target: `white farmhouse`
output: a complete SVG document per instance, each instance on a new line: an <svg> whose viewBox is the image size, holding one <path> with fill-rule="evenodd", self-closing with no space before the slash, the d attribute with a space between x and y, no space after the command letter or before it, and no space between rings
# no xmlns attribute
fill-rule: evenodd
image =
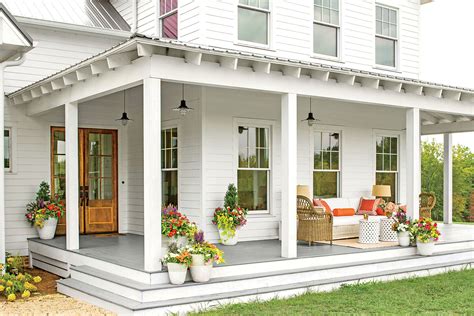
<svg viewBox="0 0 474 316"><path fill-rule="evenodd" d="M33 265L68 278L59 282L59 291L122 313L152 313L189 310L207 302L242 297L250 299L262 295L293 295L318 286L369 279L399 273L403 275L472 263L473 230L452 224L452 182L451 133L474 130L474 90L420 81L419 14L424 1L412 0L69 0L2 0L0 7L0 59L5 95L0 112L0 126L4 131L4 144L0 152L4 156L5 170L0 176L0 260L6 251L30 256ZM326 199L331 208L358 208L361 197L371 197L374 184L390 186L385 199L405 205L410 216L418 219L421 170L420 163L420 135L445 133L445 191L444 238L437 244L437 260L415 256L416 249L395 247L371 249L321 243L311 246L297 241L297 187L311 191L310 197ZM214 283L172 287L160 260L162 254L161 205L174 204L200 227L210 241L219 242L218 230L211 222L215 208L221 207L229 182L237 185L241 205L249 210L247 225L240 230L238 246L223 246L227 263L213 270ZM54 240L38 240L36 231L25 219L25 205L34 199L40 181L50 182L52 193L63 196L67 204L66 216L59 223ZM331 215L332 241L358 237L360 215L338 217ZM381 268L371 274L364 270L369 263Z"/></svg>

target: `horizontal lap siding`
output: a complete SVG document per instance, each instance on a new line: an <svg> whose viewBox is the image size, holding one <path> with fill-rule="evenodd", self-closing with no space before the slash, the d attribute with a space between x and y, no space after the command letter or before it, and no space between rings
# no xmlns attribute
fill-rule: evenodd
<svg viewBox="0 0 474 316"><path fill-rule="evenodd" d="M201 35L200 29L203 25L201 22L201 8L198 1L188 0L182 0L178 2L179 6L178 13L179 40L187 42L192 42L199 41Z"/></svg>
<svg viewBox="0 0 474 316"><path fill-rule="evenodd" d="M131 1L129 0L110 0L110 2L119 13L129 25L133 24L132 12Z"/></svg>

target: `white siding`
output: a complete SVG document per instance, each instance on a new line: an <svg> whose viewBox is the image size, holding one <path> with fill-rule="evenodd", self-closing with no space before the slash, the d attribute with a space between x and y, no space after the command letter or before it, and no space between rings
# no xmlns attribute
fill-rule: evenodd
<svg viewBox="0 0 474 316"><path fill-rule="evenodd" d="M190 42L194 42L199 41L202 32L201 28L205 25L202 22L202 17L201 8L198 1L192 0L182 0L177 2L179 6L178 11L178 26L179 30L178 35L180 41Z"/></svg>
<svg viewBox="0 0 474 316"><path fill-rule="evenodd" d="M110 2L127 23L127 24L132 25L133 23L132 13L131 0L110 0Z"/></svg>
<svg viewBox="0 0 474 316"><path fill-rule="evenodd" d="M157 11L156 5L158 5L159 1L151 0L138 0L137 7L138 12L137 15L137 32L145 35L152 36L156 35L156 27L158 19L156 15Z"/></svg>

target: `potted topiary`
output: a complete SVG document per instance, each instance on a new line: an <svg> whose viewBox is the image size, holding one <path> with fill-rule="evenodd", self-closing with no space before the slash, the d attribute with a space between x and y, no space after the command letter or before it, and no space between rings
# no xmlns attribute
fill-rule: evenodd
<svg viewBox="0 0 474 316"><path fill-rule="evenodd" d="M434 251L435 243L438 239L441 234L437 228L437 223L433 222L430 218L421 218L413 223L413 231L416 237L416 243L419 254L423 256L428 256L432 255Z"/></svg>
<svg viewBox="0 0 474 316"><path fill-rule="evenodd" d="M214 263L219 264L224 262L223 256L223 252L216 247L215 245L204 240L204 233L201 231L195 233L195 240L192 246L191 245L192 263L190 269L192 278L194 282L200 282L198 283L207 282L210 280L213 264Z"/></svg>
<svg viewBox="0 0 474 316"><path fill-rule="evenodd" d="M242 208L238 205L238 197L237 190L234 184L229 184L224 200L224 208L217 208L214 213L212 223L217 226L219 233L221 243L225 245L235 245L238 241L238 230L245 225L247 221L246 218L248 211Z"/></svg>
<svg viewBox="0 0 474 316"><path fill-rule="evenodd" d="M407 247L410 246L410 230L412 226L411 220L406 216L406 212L400 209L393 214L393 217L392 217L395 221L392 227L393 230L397 232L398 239L399 245L403 247Z"/></svg>
<svg viewBox="0 0 474 316"><path fill-rule="evenodd" d="M161 260L167 266L169 279L171 284L179 285L184 283L186 279L187 271L192 262L192 258L189 247L179 247L174 243L170 245L169 250L166 256Z"/></svg>
<svg viewBox="0 0 474 316"><path fill-rule="evenodd" d="M50 196L50 187L46 182L42 182L36 196L35 200L27 205L27 211L25 215L27 221L31 223L36 229L41 240L42 239L53 239L55 235L58 219L64 215L65 208L63 202L58 195Z"/></svg>

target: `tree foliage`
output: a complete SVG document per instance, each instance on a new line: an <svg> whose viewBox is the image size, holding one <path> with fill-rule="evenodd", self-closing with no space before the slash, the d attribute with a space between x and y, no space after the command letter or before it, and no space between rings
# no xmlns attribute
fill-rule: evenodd
<svg viewBox="0 0 474 316"><path fill-rule="evenodd" d="M467 221L469 217L469 209L470 195L474 188L474 155L467 146L457 145L453 147L453 221ZM433 142L422 142L422 191L427 192L435 192L437 201L432 213L433 220L443 220L443 144Z"/></svg>

